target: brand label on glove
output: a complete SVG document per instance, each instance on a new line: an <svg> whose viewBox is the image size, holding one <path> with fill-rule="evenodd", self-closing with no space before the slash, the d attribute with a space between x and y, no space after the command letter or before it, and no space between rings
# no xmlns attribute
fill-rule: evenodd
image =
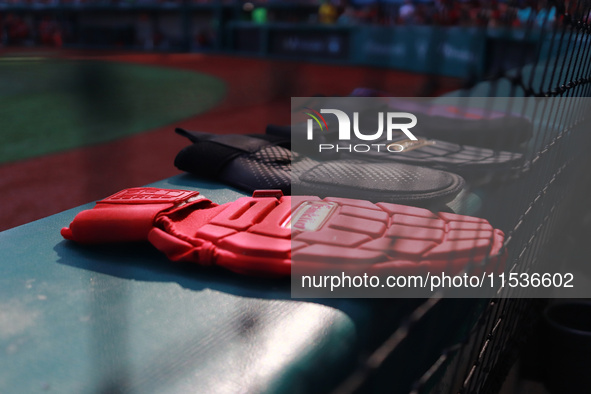
<svg viewBox="0 0 591 394"><path fill-rule="evenodd" d="M285 222L281 223L281 227L302 231L315 231L322 227L322 226L334 211L338 205L337 203L320 201L308 201L300 205Z"/></svg>
<svg viewBox="0 0 591 394"><path fill-rule="evenodd" d="M147 203L178 203L198 195L198 192L181 190L174 190L146 187L140 188L132 188L121 191L101 201L104 203L124 203L122 204L138 203L142 204Z"/></svg>

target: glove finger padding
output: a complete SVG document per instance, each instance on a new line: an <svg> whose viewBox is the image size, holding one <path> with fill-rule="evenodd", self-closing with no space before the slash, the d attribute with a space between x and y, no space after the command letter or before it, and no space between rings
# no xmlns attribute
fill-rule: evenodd
<svg viewBox="0 0 591 394"><path fill-rule="evenodd" d="M252 197L243 197L232 203L225 204L213 209L203 211L199 210L188 212L183 211L173 215L161 215L156 221L156 227L150 233L148 238L154 246L165 253L171 260L195 262L205 265L218 265L239 273L263 276L289 276L291 268L291 253L290 230L281 226L283 218L289 215L290 203L288 196L277 198L277 192L266 193L256 192Z"/></svg>

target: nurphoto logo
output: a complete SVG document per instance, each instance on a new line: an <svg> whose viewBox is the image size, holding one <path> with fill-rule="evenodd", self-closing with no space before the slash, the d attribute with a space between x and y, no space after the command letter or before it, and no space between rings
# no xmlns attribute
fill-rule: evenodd
<svg viewBox="0 0 591 394"><path fill-rule="evenodd" d="M310 108L305 108L309 112L303 112L311 118L307 120L307 140L314 140L314 121L319 127L321 132L328 132L328 124L322 114L327 114L334 115L338 124L338 138L339 142L350 141L352 137L352 133L357 140L366 141L376 141L383 140L383 134L386 133L386 138L387 142L393 141L393 136L400 140L400 131L409 139L404 142L419 141L409 129L413 128L417 123L417 117L411 113L405 112L377 112L377 131L360 130L359 122L359 112L353 112L353 120L352 124L348 114L341 110L335 109L320 109L320 113ZM382 149L391 152L401 152L409 145L406 143L384 143L362 144L333 144L321 143L319 146L319 152L331 150L339 151L344 150L351 152L367 152L374 149L378 151ZM407 123L400 123L400 119L406 119Z"/></svg>

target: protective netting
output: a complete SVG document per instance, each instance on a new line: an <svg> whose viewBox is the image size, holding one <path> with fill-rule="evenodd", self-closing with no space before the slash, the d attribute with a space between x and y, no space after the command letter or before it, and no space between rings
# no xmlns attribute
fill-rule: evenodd
<svg viewBox="0 0 591 394"><path fill-rule="evenodd" d="M506 271L515 273L552 272L557 266L569 263L566 238L575 234L585 211L585 197L589 190L589 182L582 180L589 163L586 151L591 145L587 128L589 109L581 98L589 96L591 77L591 1L550 1L528 2L508 1L503 4L521 12L529 6L530 12L526 22L519 27L481 27L487 37L488 63L484 65L485 77L476 80L476 75L466 76L467 86L456 96L469 103L470 98L488 97L488 108L498 110L500 97L506 109L529 115L533 120L533 137L523 152L525 157L522 169L527 172L518 182L481 188L475 186L471 191L486 196L480 213L506 232L505 246L509 254ZM539 319L547 300L520 297L527 289L519 287L499 288L498 298L487 300L451 300L439 295L424 301L387 340L378 347L336 391L340 393L361 392L375 388L388 381L383 372L392 368L404 369L404 376L386 384L395 392L432 393L492 393L498 391ZM533 104L529 109L512 107L510 97L530 97ZM451 327L446 321L457 318L458 310L462 310L463 322ZM535 99L544 97L572 98L568 100L547 101ZM423 339L446 335L445 343ZM502 51L503 43L511 42L511 50Z"/></svg>

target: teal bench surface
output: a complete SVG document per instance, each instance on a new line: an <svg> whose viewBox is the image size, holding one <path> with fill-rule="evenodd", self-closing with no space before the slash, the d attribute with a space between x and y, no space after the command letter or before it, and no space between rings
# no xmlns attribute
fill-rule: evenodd
<svg viewBox="0 0 591 394"><path fill-rule="evenodd" d="M148 243L92 246L83 246L64 240L59 233L81 210L90 208L95 204L88 204L0 233L2 259L0 268L0 393L58 392L63 393L96 393L100 392L167 393L205 392L217 393L300 392L325 392L336 386L352 372L369 353L385 340L422 300L291 300L288 280L264 280L236 275L222 270L172 263ZM219 203L231 202L243 194L214 183L203 182L184 175L152 184L158 187L194 190ZM444 335L440 342L430 338L429 348L411 362L403 357L400 362L416 368L413 376L407 368L386 379L388 388L393 389L392 380L406 389L432 364L446 339Z"/></svg>

